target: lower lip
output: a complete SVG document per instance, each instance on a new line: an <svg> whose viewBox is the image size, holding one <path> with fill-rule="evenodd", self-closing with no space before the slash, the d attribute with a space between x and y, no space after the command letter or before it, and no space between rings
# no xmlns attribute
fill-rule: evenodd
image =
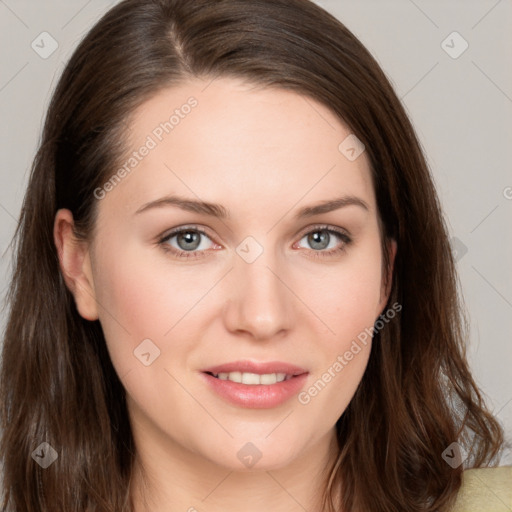
<svg viewBox="0 0 512 512"><path fill-rule="evenodd" d="M227 380L221 380L206 373L201 373L207 382L216 393L231 403L241 407L259 409L277 407L285 402L298 393L303 386L308 375L307 373L292 377L293 378L278 383L267 385L250 385L234 382Z"/></svg>

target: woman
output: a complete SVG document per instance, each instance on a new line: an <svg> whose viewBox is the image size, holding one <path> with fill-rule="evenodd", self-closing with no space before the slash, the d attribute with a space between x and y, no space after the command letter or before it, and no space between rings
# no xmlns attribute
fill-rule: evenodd
<svg viewBox="0 0 512 512"><path fill-rule="evenodd" d="M463 468L486 466L497 458L503 440L501 427L484 405L464 357L465 325L457 297L455 268L435 189L412 126L383 72L362 45L341 23L307 0L126 0L113 7L92 29L73 54L52 98L22 211L1 373L4 510L134 511L187 510L435 511L464 506Z"/></svg>

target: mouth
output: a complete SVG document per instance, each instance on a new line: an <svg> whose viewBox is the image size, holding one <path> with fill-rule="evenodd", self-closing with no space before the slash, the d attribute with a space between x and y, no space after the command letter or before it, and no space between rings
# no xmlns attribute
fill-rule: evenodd
<svg viewBox="0 0 512 512"><path fill-rule="evenodd" d="M307 370L291 364L279 362L263 363L248 361L238 361L206 369L201 372L209 388L222 398L232 404L246 408L270 408L279 406L297 394L304 385L309 374Z"/></svg>
<svg viewBox="0 0 512 512"><path fill-rule="evenodd" d="M219 372L221 373L205 372L208 374L220 380L229 381L249 385L271 385L291 379L295 376L293 375L282 373L269 373L261 374L246 372L235 371L233 372Z"/></svg>

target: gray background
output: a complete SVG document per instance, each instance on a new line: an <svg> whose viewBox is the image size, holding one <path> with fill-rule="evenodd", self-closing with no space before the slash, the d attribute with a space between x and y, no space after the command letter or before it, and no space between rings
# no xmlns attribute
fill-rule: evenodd
<svg viewBox="0 0 512 512"><path fill-rule="evenodd" d="M406 107L421 140L431 166L457 255L461 287L471 323L471 338L468 342L468 356L476 379L487 398L491 408L505 426L508 440L512 442L512 381L510 377L512 358L512 122L512 0L449 1L405 0L388 1L352 0L321 0L316 2L334 14L354 32L379 61ZM0 110L1 126L0 207L1 293L4 298L11 255L8 245L15 229L31 163L38 143L44 112L56 81L77 43L115 1L95 0L66 1L62 0L0 0ZM58 47L49 57L43 58L30 46L39 42L41 52L51 49L49 40L41 32L47 32L57 41ZM512 464L512 453L507 449L500 463ZM5 311L0 319L5 326Z"/></svg>

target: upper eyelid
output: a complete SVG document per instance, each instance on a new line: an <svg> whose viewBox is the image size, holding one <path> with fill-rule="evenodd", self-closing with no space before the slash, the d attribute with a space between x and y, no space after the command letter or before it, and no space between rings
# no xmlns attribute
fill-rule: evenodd
<svg viewBox="0 0 512 512"><path fill-rule="evenodd" d="M348 236L351 236L350 232L347 229L327 224L317 224L312 226L307 227L300 231L296 236L303 236L311 232L325 230L334 232L340 234L344 234Z"/></svg>

